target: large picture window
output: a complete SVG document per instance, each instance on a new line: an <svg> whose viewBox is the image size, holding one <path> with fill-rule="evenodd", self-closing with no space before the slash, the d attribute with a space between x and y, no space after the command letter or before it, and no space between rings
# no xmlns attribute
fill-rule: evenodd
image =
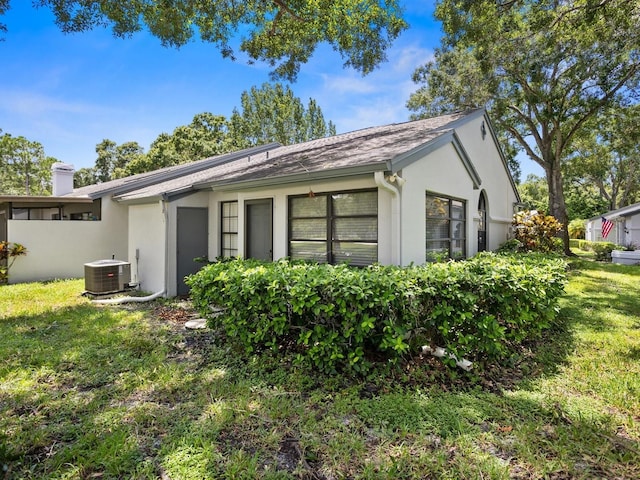
<svg viewBox="0 0 640 480"><path fill-rule="evenodd" d="M231 202L223 202L221 205L221 256L225 258L236 257L238 254L238 201L233 201Z"/></svg>
<svg viewBox="0 0 640 480"><path fill-rule="evenodd" d="M378 203L376 190L316 194L289 198L289 256L294 259L303 259L323 263L339 263L344 262L358 266L368 265L376 262L378 257Z"/></svg>
<svg viewBox="0 0 640 480"><path fill-rule="evenodd" d="M443 259L460 259L466 257L466 205L464 201L427 193L426 198L426 261L437 261Z"/></svg>

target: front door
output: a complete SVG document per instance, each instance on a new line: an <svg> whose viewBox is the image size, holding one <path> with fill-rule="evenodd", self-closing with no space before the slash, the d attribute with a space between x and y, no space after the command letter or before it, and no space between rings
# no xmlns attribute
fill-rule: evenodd
<svg viewBox="0 0 640 480"><path fill-rule="evenodd" d="M197 257L208 257L208 208L193 208L179 207L177 210L177 295L188 295L189 289L184 280L185 276L195 273L203 267L203 263L194 261Z"/></svg>
<svg viewBox="0 0 640 480"><path fill-rule="evenodd" d="M263 199L261 200L253 200L245 202L246 232L246 238L245 242L246 250L246 258L250 258L270 261L273 259L272 208L272 199Z"/></svg>
<svg viewBox="0 0 640 480"><path fill-rule="evenodd" d="M478 226L478 236L477 251L479 252L486 251L487 247L487 237L486 239L487 231L487 220L486 199L484 193L481 193L480 196L478 206L479 223Z"/></svg>

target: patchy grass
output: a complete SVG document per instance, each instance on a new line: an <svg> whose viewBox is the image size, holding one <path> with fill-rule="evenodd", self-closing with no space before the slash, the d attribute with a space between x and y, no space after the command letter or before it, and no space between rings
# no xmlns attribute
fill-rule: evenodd
<svg viewBox="0 0 640 480"><path fill-rule="evenodd" d="M82 280L0 287L0 464L5 478L122 478L205 479L209 478L320 479L448 478L453 479L561 478L640 478L640 304L637 300L640 268L601 264L580 259L574 260L559 322L543 341L530 345L505 365L496 365L479 374L448 373L436 359L415 356L400 369L382 368L363 380L300 371L268 353L249 358L232 351L216 331L184 331L183 324L192 314L187 304L167 301L129 306L96 306L81 296Z"/></svg>

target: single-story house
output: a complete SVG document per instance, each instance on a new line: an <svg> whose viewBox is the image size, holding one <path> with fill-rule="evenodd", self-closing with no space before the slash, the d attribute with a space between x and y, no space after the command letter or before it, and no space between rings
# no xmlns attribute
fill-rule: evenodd
<svg viewBox="0 0 640 480"><path fill-rule="evenodd" d="M591 241L609 241L621 246L635 245L640 249L640 203L636 203L622 208L610 211L599 216L587 220L586 228L585 239ZM602 218L613 222L613 226L605 240L602 236Z"/></svg>
<svg viewBox="0 0 640 480"><path fill-rule="evenodd" d="M266 145L73 190L68 182L69 166L59 164L54 171L55 191L53 197L0 197L0 236L25 245L30 253L16 261L10 274L11 282L82 276L84 262L114 258L130 262L132 281L148 292L163 292L168 296L188 293L183 278L203 266L193 258L241 257L273 260L285 257L331 263L346 262L359 266L374 263L403 265L424 263L439 258L466 258L484 250L493 250L510 237L512 215L521 202L486 111L480 110L366 129L288 146Z"/></svg>

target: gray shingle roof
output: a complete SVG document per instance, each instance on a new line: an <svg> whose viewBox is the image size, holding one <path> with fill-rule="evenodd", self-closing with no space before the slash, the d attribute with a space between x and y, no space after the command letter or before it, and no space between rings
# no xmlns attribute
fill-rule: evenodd
<svg viewBox="0 0 640 480"><path fill-rule="evenodd" d="M625 217L632 216L640 212L640 203L636 203L614 210L610 211L596 217L590 218L589 221L599 220L603 216L610 220L619 217Z"/></svg>
<svg viewBox="0 0 640 480"><path fill-rule="evenodd" d="M115 192L116 198L127 201L131 201L164 195L172 195L187 191L211 187L256 182L277 183L287 179L294 180L303 176L330 177L357 171L364 172L393 169L393 160L421 148L444 135L452 133L457 126L484 113L484 109L471 112L451 114L433 118L369 128L288 146L272 146L260 152L238 152L232 161L220 162L194 172L176 176L173 167L155 172L158 180L124 192ZM164 171L171 174L163 180Z"/></svg>
<svg viewBox="0 0 640 480"><path fill-rule="evenodd" d="M177 165L156 170L79 188L65 196L96 198L110 194L115 195L135 190L139 190L151 185L166 183L204 170L254 154L279 146L276 142L269 144L207 158L185 164Z"/></svg>

